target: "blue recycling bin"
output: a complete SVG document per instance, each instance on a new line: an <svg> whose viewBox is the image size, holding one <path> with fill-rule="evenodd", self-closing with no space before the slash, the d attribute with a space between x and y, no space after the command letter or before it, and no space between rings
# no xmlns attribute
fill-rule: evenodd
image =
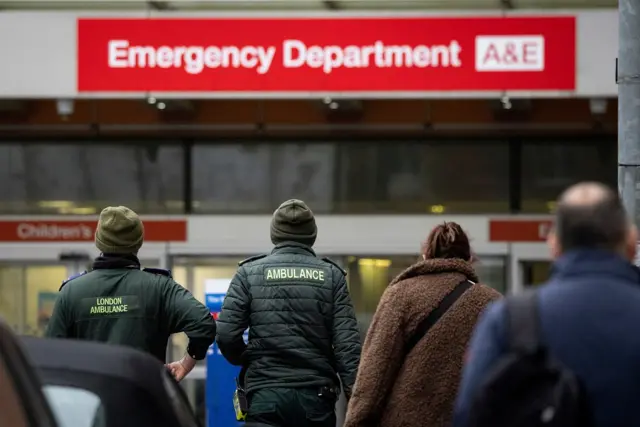
<svg viewBox="0 0 640 427"><path fill-rule="evenodd" d="M209 349L207 356L206 387L205 397L206 401L206 427L237 427L245 424L236 420L233 404L233 396L236 386L236 379L240 371L240 367L233 366L223 357L216 343L214 343ZM206 304L215 319L221 310L225 294L223 293L207 293L205 296ZM248 339L248 335L245 331L245 343Z"/></svg>

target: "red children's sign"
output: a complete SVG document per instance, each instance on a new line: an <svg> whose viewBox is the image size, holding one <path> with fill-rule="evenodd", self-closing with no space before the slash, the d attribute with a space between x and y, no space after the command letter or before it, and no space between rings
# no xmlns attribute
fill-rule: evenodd
<svg viewBox="0 0 640 427"><path fill-rule="evenodd" d="M542 242L546 241L553 224L551 220L539 220L508 219L504 220L490 220L489 225L489 240L492 242Z"/></svg>
<svg viewBox="0 0 640 427"><path fill-rule="evenodd" d="M78 19L78 91L83 92L253 92L260 93L323 92L427 92L431 91L576 90L576 30L575 17L544 17L354 18L315 18L137 19Z"/></svg>
<svg viewBox="0 0 640 427"><path fill-rule="evenodd" d="M0 221L0 242L86 242L93 241L98 218L91 221L87 220L42 220ZM169 220L162 220L144 219L145 241L152 242L187 242L187 221L183 219Z"/></svg>

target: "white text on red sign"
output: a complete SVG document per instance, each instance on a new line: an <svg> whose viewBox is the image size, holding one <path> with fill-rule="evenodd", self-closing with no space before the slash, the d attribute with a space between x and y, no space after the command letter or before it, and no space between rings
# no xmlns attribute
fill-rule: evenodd
<svg viewBox="0 0 640 427"><path fill-rule="evenodd" d="M538 237L543 240L547 238L552 229L552 224L547 222L543 222L538 225Z"/></svg>
<svg viewBox="0 0 640 427"><path fill-rule="evenodd" d="M456 40L452 40L448 45L385 45L381 40L366 46L307 46L303 41L290 39L282 43L282 67L294 69L305 66L320 69L327 74L338 68L391 68L414 67L418 68L437 67L458 67L462 65L460 55L462 48ZM274 46L164 46L156 47L131 45L128 40L110 40L108 48L108 64L110 68L183 68L188 74L198 75L206 69L227 68L255 69L258 74L268 74L278 49Z"/></svg>
<svg viewBox="0 0 640 427"><path fill-rule="evenodd" d="M545 66L544 57L545 45L543 36L477 36L475 42L476 56L475 54L476 63L475 67L476 71L485 72L544 71Z"/></svg>
<svg viewBox="0 0 640 427"><path fill-rule="evenodd" d="M64 226L53 224L18 223L16 232L19 239L24 240L90 240L93 236L93 230L89 227L83 224Z"/></svg>

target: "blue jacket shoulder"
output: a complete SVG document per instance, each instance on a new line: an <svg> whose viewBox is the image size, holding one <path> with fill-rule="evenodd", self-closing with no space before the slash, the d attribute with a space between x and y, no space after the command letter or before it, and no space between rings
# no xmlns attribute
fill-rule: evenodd
<svg viewBox="0 0 640 427"><path fill-rule="evenodd" d="M65 280L63 280L59 289L60 292L64 286L69 282L88 273L89 272L85 270L85 271L75 274L71 276Z"/></svg>

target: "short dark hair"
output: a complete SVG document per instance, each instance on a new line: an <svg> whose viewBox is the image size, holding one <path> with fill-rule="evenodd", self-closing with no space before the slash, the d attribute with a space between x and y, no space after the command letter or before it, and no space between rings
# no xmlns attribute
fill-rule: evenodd
<svg viewBox="0 0 640 427"><path fill-rule="evenodd" d="M557 206L555 228L558 240L563 252L575 249L594 249L617 250L624 244L629 225L627 215L624 207L617 192L606 186L597 184L602 191L601 196L589 203L579 203L561 200Z"/></svg>

